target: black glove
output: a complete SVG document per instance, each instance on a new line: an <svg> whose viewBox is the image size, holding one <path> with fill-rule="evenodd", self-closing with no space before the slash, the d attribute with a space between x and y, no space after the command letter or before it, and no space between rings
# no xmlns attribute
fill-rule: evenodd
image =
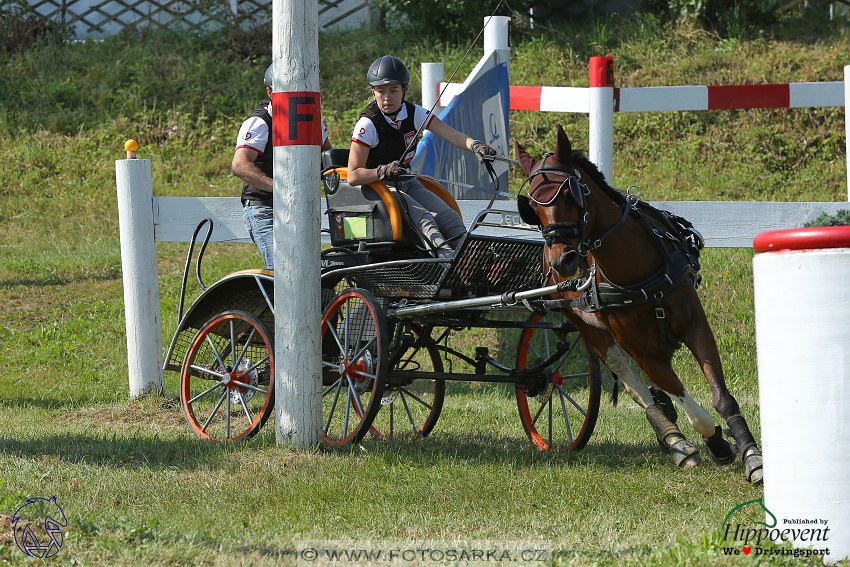
<svg viewBox="0 0 850 567"><path fill-rule="evenodd" d="M376 170L379 180L382 180L389 177L394 178L408 173L407 165L396 161L387 164L378 166Z"/></svg>
<svg viewBox="0 0 850 567"><path fill-rule="evenodd" d="M497 154L495 150L487 144L481 142L476 140L471 147L471 151L475 153L477 158L479 162L483 163L483 161L489 157L496 156Z"/></svg>

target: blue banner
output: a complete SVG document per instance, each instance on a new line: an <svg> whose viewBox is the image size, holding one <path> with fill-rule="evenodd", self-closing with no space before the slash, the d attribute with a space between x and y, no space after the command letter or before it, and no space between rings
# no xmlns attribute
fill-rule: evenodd
<svg viewBox="0 0 850 567"><path fill-rule="evenodd" d="M500 156L509 157L509 78L506 64L502 63L489 70L452 100L439 116L443 122L470 137L488 143ZM427 131L418 145L411 167L416 171L434 177L468 184L489 189L495 188L484 166L480 164L473 153L459 149ZM457 199L487 199L491 194L444 183L446 188ZM508 191L508 164L501 162L492 162L499 179L499 190Z"/></svg>

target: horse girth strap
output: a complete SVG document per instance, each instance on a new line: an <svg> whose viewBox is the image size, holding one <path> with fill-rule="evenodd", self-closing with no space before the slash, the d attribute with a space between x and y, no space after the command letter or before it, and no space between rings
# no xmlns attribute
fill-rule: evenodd
<svg viewBox="0 0 850 567"><path fill-rule="evenodd" d="M627 286L620 286L607 282L596 282L586 294L588 298L587 303L581 307L585 312L594 312L607 308L625 307L655 301L659 294L664 294L675 287L687 277L695 275L696 271L687 254L676 248L670 255L669 261L662 266L656 273L641 282Z"/></svg>
<svg viewBox="0 0 850 567"><path fill-rule="evenodd" d="M652 301L656 301L656 314L659 319L666 318L660 301L667 292L675 287L687 277L697 274L687 255L677 249L671 255L671 261L647 279L634 285L622 287L606 282L598 282L594 279L590 288L579 297L567 299L544 300L540 302L545 309L551 310L570 309L577 307L588 313L595 313L604 309L630 307Z"/></svg>

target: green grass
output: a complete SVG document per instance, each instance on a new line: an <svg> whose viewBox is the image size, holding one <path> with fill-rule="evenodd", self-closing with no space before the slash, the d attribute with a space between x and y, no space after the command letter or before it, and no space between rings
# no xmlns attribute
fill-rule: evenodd
<svg viewBox="0 0 850 567"><path fill-rule="evenodd" d="M236 196L240 186L228 171L238 124L262 97L259 78L271 59L241 36L186 37L167 33L118 36L97 44L37 45L0 60L0 359L0 555L0 565L290 565L310 543L374 549L430 542L441 549L468 543L534 544L557 554L557 565L754 565L768 562L762 557L724 556L715 531L732 507L764 495L745 481L741 464L678 471L659 449L642 413L626 396L615 409L605 393L595 434L583 452L552 456L533 450L520 425L511 389L489 384L452 384L439 424L427 440L366 441L359 447L298 452L277 446L271 423L253 440L222 448L193 438L177 404L177 375L166 373L165 394L129 402L114 166L128 137L140 141L139 157L151 158L155 195ZM646 200L843 200L845 193L844 113L840 108L688 113L621 114L615 119L615 185L639 184ZM649 17L564 25L560 34L518 35L512 38L512 84L586 86L588 55L614 55L619 86L839 81L850 53L845 24L797 13L749 39L733 41L696 28L661 24ZM419 100L419 62L444 61L448 72L459 63L465 48L418 38L359 33L320 36L323 113L335 144L343 147L368 93L362 83L363 67L383 53L399 54L413 70L410 98ZM728 382L759 438L751 250L706 250L700 293L720 347ZM48 562L24 557L10 538L8 518L27 498L57 496L70 522L62 552ZM512 136L537 155L553 147L555 122L564 124L576 147L586 148L587 118L574 115L516 112L511 115ZM174 330L185 245L157 243L164 344ZM262 265L253 245L211 245L204 270L207 284L234 270ZM682 351L674 358L674 367L698 403L710 408L710 395L689 353ZM512 343L506 333L457 333L451 344L469 354L478 343L496 349ZM781 557L776 565L818 565L818 560ZM461 64L458 81L473 68L477 54Z"/></svg>

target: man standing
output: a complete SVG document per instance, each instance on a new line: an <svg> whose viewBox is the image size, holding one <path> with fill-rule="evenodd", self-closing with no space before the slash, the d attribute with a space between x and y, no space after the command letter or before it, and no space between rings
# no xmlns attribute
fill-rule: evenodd
<svg viewBox="0 0 850 567"><path fill-rule="evenodd" d="M260 104L243 123L240 129L231 168L232 173L243 181L241 200L243 205L243 220L249 235L260 251L266 268L273 270L273 164L272 111L271 100L267 100ZM273 89L273 72L271 64L264 74L264 83L268 97L271 99ZM322 121L322 151L333 148L329 141L327 128Z"/></svg>

